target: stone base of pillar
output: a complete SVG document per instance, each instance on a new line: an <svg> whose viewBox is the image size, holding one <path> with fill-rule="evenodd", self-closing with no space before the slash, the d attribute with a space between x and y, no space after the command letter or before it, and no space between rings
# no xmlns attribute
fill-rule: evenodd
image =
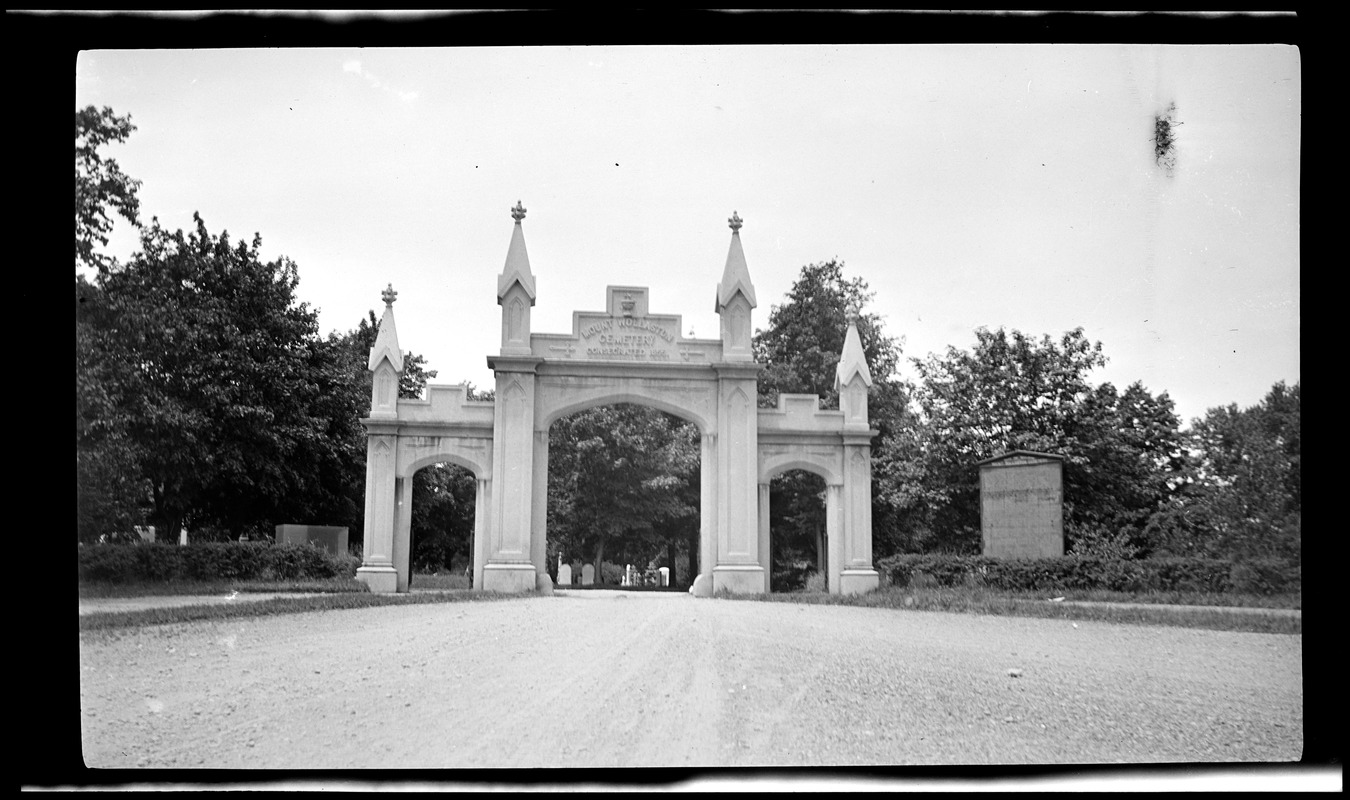
<svg viewBox="0 0 1350 800"><path fill-rule="evenodd" d="M382 565L380 566L363 566L358 569L355 576L357 580L364 582L372 593L396 593L398 589L398 574L393 566Z"/></svg>
<svg viewBox="0 0 1350 800"><path fill-rule="evenodd" d="M552 595L554 590L554 583L546 571L537 571L536 588L541 595Z"/></svg>
<svg viewBox="0 0 1350 800"><path fill-rule="evenodd" d="M536 569L531 563L489 563L484 566L482 585L483 591L493 591L505 593L522 593L536 590L538 586Z"/></svg>
<svg viewBox="0 0 1350 800"><path fill-rule="evenodd" d="M734 594L759 594L764 593L765 580L765 569L756 563L746 565L721 565L714 567L712 575L712 589L714 593L725 590Z"/></svg>
<svg viewBox="0 0 1350 800"><path fill-rule="evenodd" d="M840 573L839 588L839 594L859 594L874 590L879 587L879 573L873 569L845 569Z"/></svg>

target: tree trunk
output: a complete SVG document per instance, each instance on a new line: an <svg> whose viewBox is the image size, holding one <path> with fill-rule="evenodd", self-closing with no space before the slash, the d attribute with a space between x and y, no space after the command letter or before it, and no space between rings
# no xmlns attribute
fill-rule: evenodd
<svg viewBox="0 0 1350 800"><path fill-rule="evenodd" d="M602 537L598 542L596 546L594 561L594 584L599 585L603 583L603 575L601 567L605 548L605 541Z"/></svg>
<svg viewBox="0 0 1350 800"><path fill-rule="evenodd" d="M677 578L675 566L675 558L676 548L673 540L667 539L667 560L669 583L670 586L674 586L677 582Z"/></svg>

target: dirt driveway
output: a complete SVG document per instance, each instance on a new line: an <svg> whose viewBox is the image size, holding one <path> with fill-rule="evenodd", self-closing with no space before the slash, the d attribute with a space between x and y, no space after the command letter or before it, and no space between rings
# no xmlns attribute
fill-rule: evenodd
<svg viewBox="0 0 1350 800"><path fill-rule="evenodd" d="M1303 748L1302 637L1048 620L718 600L657 593L564 592L497 602L385 607L80 633L82 733L85 763L92 767L191 767L284 769L643 766L923 765L1295 761Z"/></svg>

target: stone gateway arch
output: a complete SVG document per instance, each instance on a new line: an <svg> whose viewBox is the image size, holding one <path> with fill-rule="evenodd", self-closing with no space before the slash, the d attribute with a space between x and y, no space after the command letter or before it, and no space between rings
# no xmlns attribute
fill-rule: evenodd
<svg viewBox="0 0 1350 800"><path fill-rule="evenodd" d="M428 385L425 399L399 399L398 381L403 361L394 320L392 286L384 292L385 307L368 363L373 375L371 415L362 421L368 433L363 563L356 575L377 593L409 590L412 477L420 468L445 461L471 470L477 481L473 550L473 588L514 593L547 588L546 539L549 428L556 419L593 406L633 402L675 415L696 424L701 437L700 550L693 594L769 592L769 484L775 475L799 468L822 476L826 484L827 585L831 593L859 593L879 586L872 560L870 442L878 432L869 427L866 396L872 381L852 314L836 375L841 410L821 410L816 395L780 395L775 409L757 409L758 364L753 359L751 315L757 303L738 232L743 220L732 214L730 248L715 300L721 331L718 339L684 338L679 315L650 313L647 287L607 286L603 311L574 311L570 334L532 333L529 315L537 297L521 224L526 211L518 204L511 210L515 222L496 297L502 309L501 352L486 359L495 374L495 401L470 401L466 385Z"/></svg>

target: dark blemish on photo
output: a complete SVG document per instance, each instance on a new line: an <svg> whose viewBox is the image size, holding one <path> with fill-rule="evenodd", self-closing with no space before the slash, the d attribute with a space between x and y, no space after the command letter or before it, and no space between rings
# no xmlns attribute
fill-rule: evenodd
<svg viewBox="0 0 1350 800"><path fill-rule="evenodd" d="M1155 163L1167 170L1170 175L1176 164L1175 141L1176 141L1175 128L1183 124L1176 120L1176 105L1173 101L1162 113L1155 115L1154 147L1155 151Z"/></svg>

